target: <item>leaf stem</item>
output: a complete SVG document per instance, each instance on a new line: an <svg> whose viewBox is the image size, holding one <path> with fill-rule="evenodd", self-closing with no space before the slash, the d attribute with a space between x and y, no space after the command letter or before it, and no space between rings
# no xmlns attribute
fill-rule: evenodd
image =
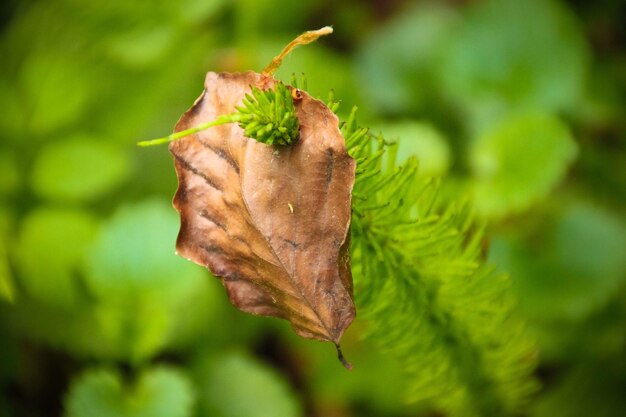
<svg viewBox="0 0 626 417"><path fill-rule="evenodd" d="M190 135L215 126L237 122L240 120L241 116L234 113L232 114L223 115L212 121L178 132L169 135L165 137L138 142L137 145L143 147L147 147L175 141Z"/></svg>
<svg viewBox="0 0 626 417"><path fill-rule="evenodd" d="M346 369L350 371L353 369L352 364L347 361L344 356L341 349L340 345L337 342L335 345L337 352L338 358L339 360Z"/></svg>

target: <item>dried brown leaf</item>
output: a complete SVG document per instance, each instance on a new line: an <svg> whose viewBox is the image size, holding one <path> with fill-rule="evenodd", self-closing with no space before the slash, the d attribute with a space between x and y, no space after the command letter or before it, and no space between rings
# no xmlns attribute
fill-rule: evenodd
<svg viewBox="0 0 626 417"><path fill-rule="evenodd" d="M349 229L351 213L351 194L355 176L355 162L347 153L344 140L339 130L337 117L322 103L303 92L295 104L300 126L300 137L295 144L284 147L272 147L245 137L242 129L235 123L214 127L170 144L180 185L174 198L174 205L181 215L181 227L176 248L180 255L206 267L221 279L233 304L245 312L288 319L299 336L338 343L343 333L355 316L349 253ZM253 85L262 89L272 88L276 80L270 76L253 72L237 73L210 73L206 77L204 92L178 122L176 131L184 130L233 112Z"/></svg>

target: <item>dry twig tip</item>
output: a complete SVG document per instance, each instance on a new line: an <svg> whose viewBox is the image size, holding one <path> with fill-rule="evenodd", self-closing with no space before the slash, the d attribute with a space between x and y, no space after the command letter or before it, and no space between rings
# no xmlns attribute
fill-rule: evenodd
<svg viewBox="0 0 626 417"><path fill-rule="evenodd" d="M331 34L333 32L333 28L329 26L326 26L320 29L304 32L289 43L281 52L278 56L274 57L270 63L261 73L264 75L272 75L280 66L284 57L288 55L292 50L301 45L305 45L313 42L323 36Z"/></svg>

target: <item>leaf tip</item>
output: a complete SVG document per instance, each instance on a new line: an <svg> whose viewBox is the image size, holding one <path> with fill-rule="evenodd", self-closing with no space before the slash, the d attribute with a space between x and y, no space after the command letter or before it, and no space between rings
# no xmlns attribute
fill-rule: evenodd
<svg viewBox="0 0 626 417"><path fill-rule="evenodd" d="M341 363L347 370L352 371L353 367L351 363L347 361L343 354L343 353L339 344L335 344L336 349L337 351L337 355L338 359Z"/></svg>

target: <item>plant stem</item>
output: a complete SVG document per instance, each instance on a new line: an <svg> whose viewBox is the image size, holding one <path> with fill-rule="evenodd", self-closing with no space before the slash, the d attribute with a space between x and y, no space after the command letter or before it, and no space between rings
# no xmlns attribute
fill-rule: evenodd
<svg viewBox="0 0 626 417"><path fill-rule="evenodd" d="M263 75L272 75L280 66L284 57L290 53L294 49L298 46L308 44L316 41L319 37L331 34L333 31L332 27L327 26L320 29L305 32L300 35L289 43L281 52L278 56L274 57L270 63L262 72Z"/></svg>
<svg viewBox="0 0 626 417"><path fill-rule="evenodd" d="M229 123L239 122L241 116L237 114L226 114L228 115L223 115L212 121L178 132L169 135L165 137L138 142L137 145L143 147L147 147L175 141L182 138L212 127Z"/></svg>

